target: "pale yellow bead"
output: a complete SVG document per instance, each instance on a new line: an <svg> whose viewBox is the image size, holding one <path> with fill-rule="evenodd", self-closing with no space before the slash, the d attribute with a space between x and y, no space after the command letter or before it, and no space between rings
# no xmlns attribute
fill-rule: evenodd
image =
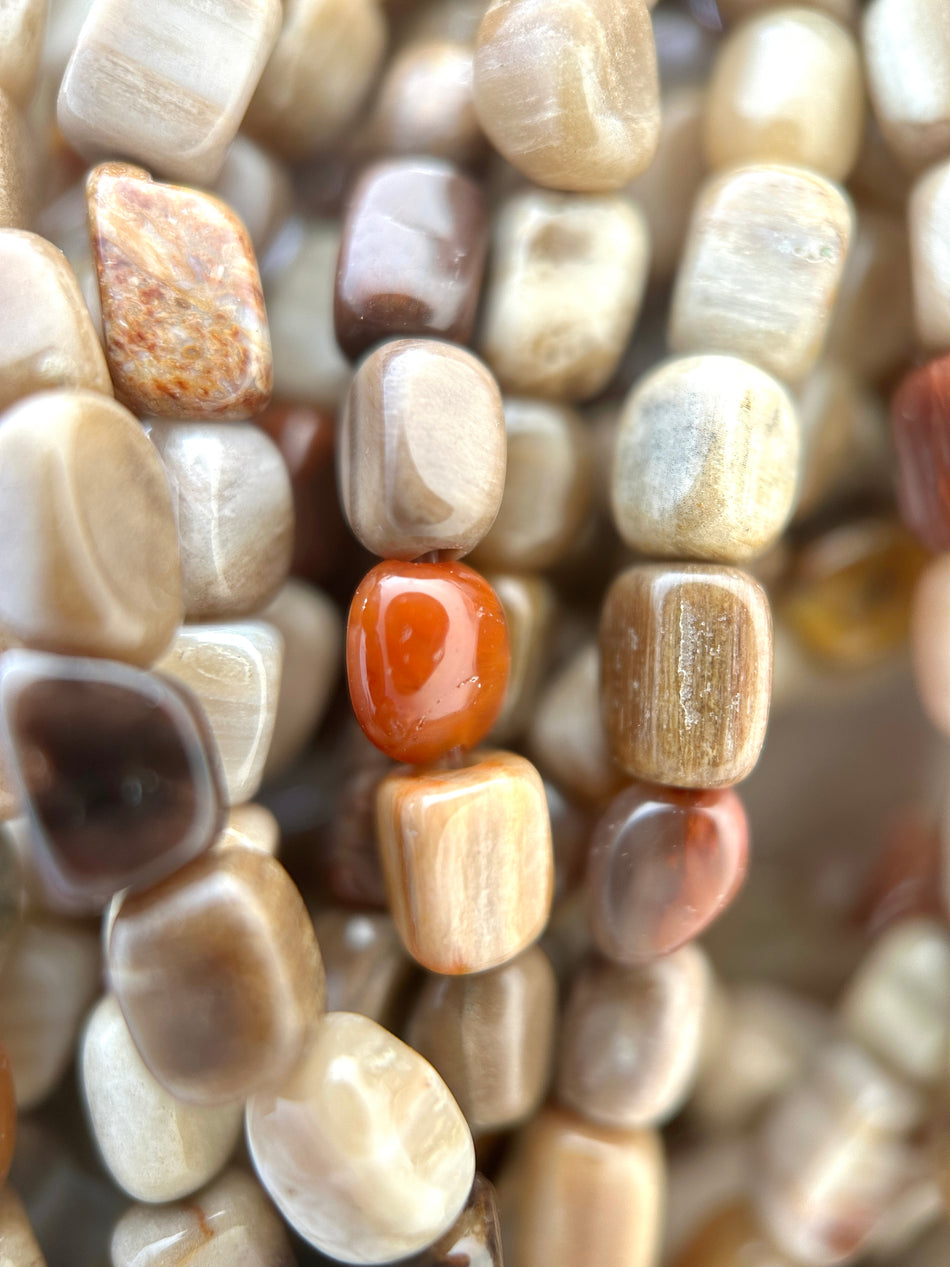
<svg viewBox="0 0 950 1267"><path fill-rule="evenodd" d="M936 352L950 348L950 161L930 169L915 185L911 194L908 210L915 320L918 340L929 350Z"/></svg>
<svg viewBox="0 0 950 1267"><path fill-rule="evenodd" d="M863 38L870 94L879 125L890 147L907 167L919 169L950 154L950 9L944 0L871 0L863 20Z"/></svg>

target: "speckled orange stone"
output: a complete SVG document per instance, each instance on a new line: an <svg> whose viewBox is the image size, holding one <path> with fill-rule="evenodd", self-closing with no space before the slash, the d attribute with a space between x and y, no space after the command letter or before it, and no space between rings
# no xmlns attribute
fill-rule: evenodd
<svg viewBox="0 0 950 1267"><path fill-rule="evenodd" d="M267 406L272 388L271 345L259 274L251 241L243 224L223 202L195 190L153 182L145 170L125 164L106 162L93 170L87 184L90 236L98 273L106 354L117 395L138 415L197 420L253 418Z"/></svg>

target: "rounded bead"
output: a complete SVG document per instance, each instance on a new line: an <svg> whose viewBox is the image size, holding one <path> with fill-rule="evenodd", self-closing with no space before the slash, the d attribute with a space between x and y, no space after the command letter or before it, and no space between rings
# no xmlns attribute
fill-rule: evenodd
<svg viewBox="0 0 950 1267"><path fill-rule="evenodd" d="M950 551L950 356L945 356L911 371L903 381L893 399L892 424L895 453L897 460L897 489L903 520L925 547L936 552Z"/></svg>

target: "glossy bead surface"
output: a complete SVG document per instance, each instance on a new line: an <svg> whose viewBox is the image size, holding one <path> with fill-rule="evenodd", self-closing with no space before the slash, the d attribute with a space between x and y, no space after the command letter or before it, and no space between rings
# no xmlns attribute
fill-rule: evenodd
<svg viewBox="0 0 950 1267"><path fill-rule="evenodd" d="M176 1097L194 1104L224 1104L283 1078L299 1058L324 1008L324 973L312 926L301 896L280 864L260 850L236 848L210 853L144 893L123 895L107 928L108 975L136 1046L154 1077Z"/></svg>
<svg viewBox="0 0 950 1267"><path fill-rule="evenodd" d="M87 183L90 234L98 273L105 348L117 394L138 414L183 419L244 419L262 411L269 401L273 377L270 339L256 259L247 230L225 203L195 190L153 182L144 170L124 164L106 163L94 169Z"/></svg>
<svg viewBox="0 0 950 1267"><path fill-rule="evenodd" d="M423 1249L450 1228L464 1207L474 1176L474 1151L470 1133L458 1106L430 1064L366 1016L336 1012L325 1016L303 1061L278 1088L255 1095L247 1105L247 1135L250 1152L262 1182L288 1222L309 1244L346 1263L374 1264L392 1261Z"/></svg>
<svg viewBox="0 0 950 1267"><path fill-rule="evenodd" d="M27 1214L19 1197L8 1183L0 1192L0 1247L10 1267L46 1267L46 1260L36 1239Z"/></svg>
<svg viewBox="0 0 950 1267"><path fill-rule="evenodd" d="M457 747L472 748L488 733L503 704L510 659L503 610L489 585L475 571L459 563L386 563L371 570L359 585L351 605L347 633L347 669L351 699L359 723L372 742L394 760L428 763Z"/></svg>
<svg viewBox="0 0 950 1267"><path fill-rule="evenodd" d="M931 352L942 352L950 348L950 300L947 293L947 280L950 275L950 262L946 245L950 223L950 162L944 162L929 169L913 186L907 210L910 244L916 332L918 341Z"/></svg>
<svg viewBox="0 0 950 1267"><path fill-rule="evenodd" d="M232 143L220 173L211 191L232 209L245 226L258 255L266 248L290 213L293 197L290 175L286 166L246 136L238 135Z"/></svg>
<svg viewBox="0 0 950 1267"><path fill-rule="evenodd" d="M763 588L749 576L735 569L696 565L664 566L644 564L628 568L612 584L604 605L601 624L602 692L605 723L614 756L628 773L645 781L695 788L727 786L744 778L755 764L764 739L770 701L772 638L769 604Z"/></svg>
<svg viewBox="0 0 950 1267"><path fill-rule="evenodd" d="M31 151L31 137L25 120L18 107L13 103L0 86L0 229L25 229L32 225L35 216L36 190L36 163Z"/></svg>
<svg viewBox="0 0 950 1267"><path fill-rule="evenodd" d="M343 507L353 533L367 549L384 558L412 559L435 550L466 555L485 535L497 515L505 486L506 437L500 392L490 372L476 357L449 344L430 340L402 339L386 343L363 359L353 379L341 420L338 446L339 484Z"/></svg>
<svg viewBox="0 0 950 1267"><path fill-rule="evenodd" d="M919 580L913 594L911 613L911 643L918 696L931 722L944 734L950 734L950 649L946 635L950 613L950 559L944 555L929 563Z"/></svg>
<svg viewBox="0 0 950 1267"><path fill-rule="evenodd" d="M891 420L897 465L897 490L903 520L926 548L939 553L950 549L950 356L940 358L911 371L903 380L893 399Z"/></svg>
<svg viewBox="0 0 950 1267"><path fill-rule="evenodd" d="M490 732L492 743L505 744L513 736L521 734L532 718L548 665L550 646L556 622L557 600L553 586L542 577L509 573L490 573L486 577L498 597L504 611L512 660L503 706Z"/></svg>
<svg viewBox="0 0 950 1267"><path fill-rule="evenodd" d="M557 189L592 191L617 189L649 165L657 146L660 122L656 51L648 10L642 0L623 5L615 0L559 0L554 6L533 0L495 0L488 7L477 34L474 68L474 95L481 124L495 148L532 182Z"/></svg>
<svg viewBox="0 0 950 1267"><path fill-rule="evenodd" d="M0 89L20 104L26 105L32 96L38 74L47 14L47 0L7 0L0 15Z"/></svg>
<svg viewBox="0 0 950 1267"><path fill-rule="evenodd" d="M744 880L748 855L748 826L742 803L734 791L682 791L636 784L618 795L599 822L591 841L587 870L588 911L593 934L602 954L619 963L640 964L671 952L698 936L728 906Z"/></svg>
<svg viewBox="0 0 950 1267"><path fill-rule="evenodd" d="M542 780L530 763L515 754L498 752L475 756L461 768L415 772L397 771L383 779L377 798L378 840L393 917L406 948L426 969L448 975L481 972L507 962L537 939L547 921L553 888L553 860L549 817Z"/></svg>
<svg viewBox="0 0 950 1267"><path fill-rule="evenodd" d="M351 193L342 233L336 283L334 313L337 338L343 351L353 359L382 338L403 336L432 336L464 343L469 342L479 296L487 242L487 212L480 187L449 164L435 159L406 158L378 164L365 171Z"/></svg>
<svg viewBox="0 0 950 1267"><path fill-rule="evenodd" d="M354 1012L368 1017L390 1029L414 975L414 966L404 950L392 920L387 913L329 908L315 913L313 922L326 973L328 1011Z"/></svg>
<svg viewBox="0 0 950 1267"><path fill-rule="evenodd" d="M501 1234L497 1198L492 1184L480 1173L476 1173L474 1183L466 1205L453 1227L431 1247L406 1262L405 1267L503 1267Z"/></svg>

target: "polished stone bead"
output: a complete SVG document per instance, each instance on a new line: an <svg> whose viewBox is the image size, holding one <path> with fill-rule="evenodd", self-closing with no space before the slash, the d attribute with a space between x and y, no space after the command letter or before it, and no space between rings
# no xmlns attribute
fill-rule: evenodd
<svg viewBox="0 0 950 1267"><path fill-rule="evenodd" d="M229 811L225 829L215 842L214 848L220 849L238 846L260 850L272 856L277 856L281 841L280 825L270 810L259 804L249 802L242 805L233 806Z"/></svg>
<svg viewBox="0 0 950 1267"><path fill-rule="evenodd" d="M451 1228L467 1201L475 1171L472 1138L460 1111L441 1079L424 1059L369 1018L336 1011L322 1021L304 1059L278 1088L253 1095L247 1106L247 1139L258 1176L288 1222L310 1244L341 1262L365 1264L387 1263L423 1249Z"/></svg>
<svg viewBox="0 0 950 1267"><path fill-rule="evenodd" d="M453 1227L432 1246L406 1261L404 1267L503 1267L501 1233L496 1193L491 1183L481 1173L476 1173L474 1183L466 1205Z"/></svg>
<svg viewBox="0 0 950 1267"><path fill-rule="evenodd" d="M803 520L843 499L855 490L881 485L881 475L893 461L888 445L885 405L880 397L849 370L833 360L824 357L795 392L795 404L801 428L802 459L793 522Z"/></svg>
<svg viewBox="0 0 950 1267"><path fill-rule="evenodd" d="M186 1201L168 1205L132 1205L115 1225L111 1241L111 1267L297 1267L284 1226L255 1179L242 1170L230 1169L204 1191Z"/></svg>
<svg viewBox="0 0 950 1267"><path fill-rule="evenodd" d="M110 398L89 392L54 392L34 395L5 413L0 429L0 539L17 545L0 556L0 624L31 646L66 654L90 654L147 665L167 646L182 615L179 550L174 514L162 465L134 417Z"/></svg>
<svg viewBox="0 0 950 1267"><path fill-rule="evenodd" d="M119 889L152 885L209 848L222 828L224 788L213 738L204 713L192 694L168 679L114 662L56 656L17 649L6 653L0 665L0 726L32 824L32 858L59 909L97 913Z"/></svg>
<svg viewBox="0 0 950 1267"><path fill-rule="evenodd" d="M582 197L529 190L513 194L499 206L493 221L492 264L485 292L478 347L506 391L514 395L546 397L562 402L584 400L604 388L617 368L638 315L649 269L649 243L644 215L629 200L620 196Z"/></svg>
<svg viewBox="0 0 950 1267"><path fill-rule="evenodd" d="M16 1101L11 1064L6 1048L0 1040L0 1188L6 1183L14 1153L16 1134Z"/></svg>
<svg viewBox="0 0 950 1267"><path fill-rule="evenodd" d="M660 120L656 50L648 10L642 0L559 0L553 5L534 0L492 0L478 29L474 67L474 94L481 125L497 150L534 183L558 189L590 191L617 190L649 165L657 148Z"/></svg>
<svg viewBox="0 0 950 1267"><path fill-rule="evenodd" d="M370 740L394 760L429 763L458 747L469 749L480 743L495 722L504 700L510 657L502 607L487 582L463 563L381 563L366 575L355 593L349 612L346 659L350 694L357 720Z"/></svg>
<svg viewBox="0 0 950 1267"><path fill-rule="evenodd" d="M386 46L386 23L376 0L283 0L283 25L251 100L243 127L268 147L296 161L334 143L357 114L371 85Z"/></svg>
<svg viewBox="0 0 950 1267"><path fill-rule="evenodd" d="M106 355L118 395L138 414L183 419L245 419L262 411L269 401L272 383L272 359L267 320L253 246L244 225L222 201L192 189L153 182L145 171L125 164L107 163L95 168L87 181L90 233L98 274Z"/></svg>
<svg viewBox="0 0 950 1267"><path fill-rule="evenodd" d="M950 227L950 162L945 162L928 170L913 186L907 209L909 231L916 332L919 343L932 352L942 352L950 348L950 299L947 288L950 266L946 245Z"/></svg>
<svg viewBox="0 0 950 1267"><path fill-rule="evenodd" d="M506 435L500 392L490 372L473 355L450 344L428 340L402 339L388 342L368 355L356 371L341 419L339 441L339 484L343 507L353 533L367 549L381 557L411 559L438 549L456 556L468 553L485 535L499 511L505 485Z"/></svg>
<svg viewBox="0 0 950 1267"><path fill-rule="evenodd" d="M27 229L35 218L37 174L36 157L32 147L32 137L21 111L0 87L0 229Z"/></svg>
<svg viewBox="0 0 950 1267"><path fill-rule="evenodd" d="M663 1261L664 1265L674 1263L676 1258L709 1217L728 1203L742 1199L747 1185L749 1144L744 1137L727 1134L698 1138L671 1150L668 1173Z"/></svg>
<svg viewBox="0 0 950 1267"><path fill-rule="evenodd" d="M120 153L168 177L195 184L215 180L278 34L281 8L279 0L213 0L197 5L181 0L160 0L145 9L134 0L95 0L78 36L59 92L58 121L66 140L89 160Z"/></svg>
<svg viewBox="0 0 950 1267"><path fill-rule="evenodd" d="M679 353L716 351L743 357L782 380L799 380L814 366L822 349L850 243L852 218L849 201L840 189L816 172L758 163L714 176L699 194L677 276L669 325L669 346Z"/></svg>
<svg viewBox="0 0 950 1267"><path fill-rule="evenodd" d="M280 864L262 851L236 848L210 853L144 893L123 895L111 916L106 933L109 978L136 1045L151 1073L173 1096L194 1104L224 1104L282 1079L301 1056L324 1009L324 973L312 925L301 896Z"/></svg>
<svg viewBox="0 0 950 1267"><path fill-rule="evenodd" d="M186 618L193 620L229 619L257 612L272 599L288 574L293 546L294 525L292 488L286 466L275 444L256 426L157 422L149 425L148 433L161 458L177 514Z"/></svg>
<svg viewBox="0 0 950 1267"><path fill-rule="evenodd" d="M950 356L943 356L911 371L901 383L892 403L892 426L897 468L897 492L903 520L925 547L938 553L950 549Z"/></svg>
<svg viewBox="0 0 950 1267"><path fill-rule="evenodd" d="M489 734L492 743L503 744L524 731L533 716L548 664L550 645L554 631L557 599L553 588L543 577L493 573L486 576L503 608L508 634L511 657L509 677L502 708Z"/></svg>
<svg viewBox="0 0 950 1267"><path fill-rule="evenodd" d="M0 230L0 409L4 409L24 397L56 387L86 389L107 395L113 394L105 358L75 275L62 252L38 235L11 229Z"/></svg>
<svg viewBox="0 0 950 1267"><path fill-rule="evenodd" d="M791 515L798 479L799 457L799 422L790 396L778 382L749 363L733 357L706 355L671 359L643 376L624 404L617 432L611 493L614 522L626 543L645 555L741 563L756 557L776 542Z"/></svg>
<svg viewBox="0 0 950 1267"><path fill-rule="evenodd" d="M742 1201L724 1207L703 1223L700 1229L678 1256L673 1260L672 1267L796 1267L795 1263L770 1242L761 1229L751 1209Z"/></svg>
<svg viewBox="0 0 950 1267"><path fill-rule="evenodd" d="M377 842L376 819L377 792L382 778L392 769L387 759L373 749L341 774L332 802L332 811L317 861L318 883L331 900L346 907L385 911L388 907L385 881Z"/></svg>
<svg viewBox="0 0 950 1267"><path fill-rule="evenodd" d="M415 1004L407 1027L407 1041L434 1066L452 1091L474 1134L510 1129L533 1115L546 1095L550 1076L557 1019L557 983L551 962L537 945L496 969L464 977L429 976Z"/></svg>
<svg viewBox="0 0 950 1267"><path fill-rule="evenodd" d="M247 137L239 134L231 145L220 173L211 191L231 208L246 227L257 254L267 247L290 212L293 199L293 192L288 168Z"/></svg>
<svg viewBox="0 0 950 1267"><path fill-rule="evenodd" d="M448 975L481 972L504 963L537 940L548 918L553 888L553 859L549 816L541 777L530 763L516 754L496 752L476 755L463 767L415 772L395 771L380 784L377 803L379 844L393 917L406 948L426 969Z"/></svg>
<svg viewBox="0 0 950 1267"><path fill-rule="evenodd" d="M735 569L714 566L641 564L627 569L612 584L604 605L601 625L602 695L605 724L614 756L628 773L645 781L695 788L725 787L744 778L755 764L764 739L770 699L772 640L769 604L763 588L749 576Z"/></svg>
<svg viewBox="0 0 950 1267"><path fill-rule="evenodd" d="M46 1260L37 1241L23 1204L12 1187L7 1183L0 1192L0 1262L6 1267L46 1267Z"/></svg>
<svg viewBox="0 0 950 1267"><path fill-rule="evenodd" d="M917 692L924 709L933 724L944 734L950 734L950 648L947 637L948 622L950 618L950 557L943 555L931 562L921 576L913 595L911 613L911 641Z"/></svg>
<svg viewBox="0 0 950 1267"><path fill-rule="evenodd" d="M238 1139L242 1122L242 1104L238 1103L219 1107L192 1106L175 1099L152 1077L139 1056L115 998L107 994L93 1010L87 1022L80 1047L79 1066L81 1085L92 1134L108 1172L119 1187L137 1200L155 1202L176 1200L197 1191L224 1166Z"/></svg>
<svg viewBox="0 0 950 1267"><path fill-rule="evenodd" d="M699 935L730 904L744 880L748 857L748 824L740 797L730 790L690 792L635 784L616 797L598 824L591 841L587 869L588 910L593 935L602 953L618 963L640 964L670 953Z"/></svg>
<svg viewBox="0 0 950 1267"><path fill-rule="evenodd" d="M722 21L733 25L752 15L772 8L785 7L786 0L717 0L717 8ZM844 25L852 27L856 26L858 14L858 0L803 0L805 7L826 13Z"/></svg>
<svg viewBox="0 0 950 1267"><path fill-rule="evenodd" d="M14 101L22 105L27 105L33 94L39 70L48 5L47 0L6 0L0 12L0 89Z"/></svg>
<svg viewBox="0 0 950 1267"><path fill-rule="evenodd" d="M313 922L326 973L328 1011L354 1012L371 1018L390 1029L414 976L414 966L406 954L390 915L374 911L355 911L330 907L315 913Z"/></svg>
<svg viewBox="0 0 950 1267"><path fill-rule="evenodd" d="M188 625L180 629L167 653L155 664L155 669L183 683L197 699L205 713L220 756L228 802L237 806L253 797L258 790L275 725L283 656L282 637L276 628L263 620L211 625Z"/></svg>
<svg viewBox="0 0 950 1267"><path fill-rule="evenodd" d="M467 344L470 338L479 296L487 243L487 210L479 187L449 164L435 159L405 158L377 164L365 171L350 195L341 241L334 302L335 334L342 349L352 360L384 337L429 335Z"/></svg>

